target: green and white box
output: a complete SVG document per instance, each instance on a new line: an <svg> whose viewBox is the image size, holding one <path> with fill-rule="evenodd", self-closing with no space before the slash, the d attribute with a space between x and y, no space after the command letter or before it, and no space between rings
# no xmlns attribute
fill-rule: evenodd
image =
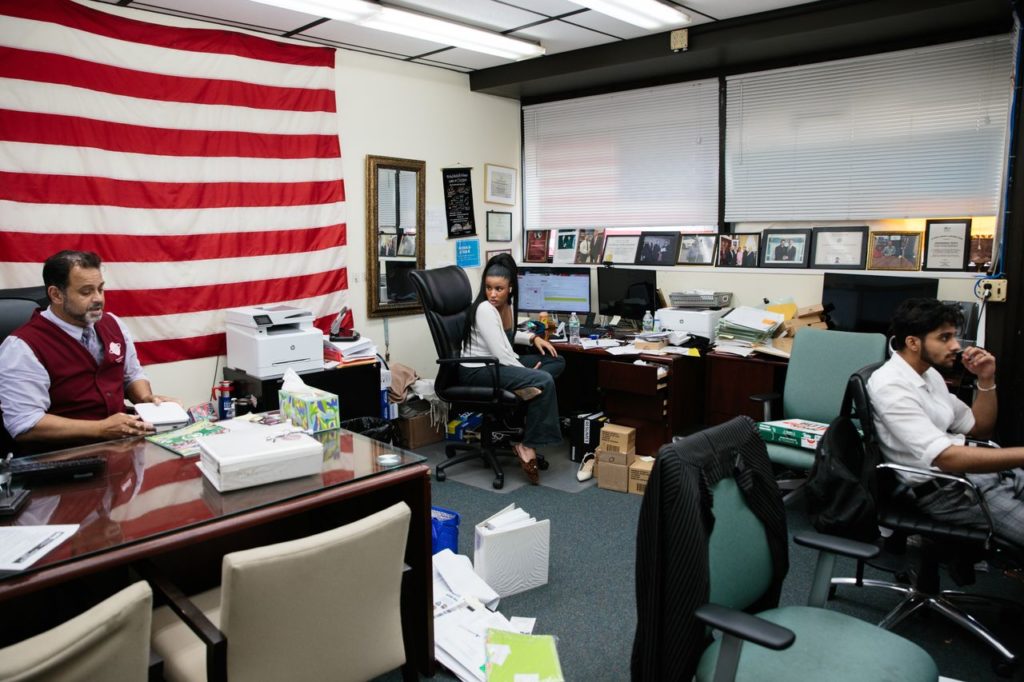
<svg viewBox="0 0 1024 682"><path fill-rule="evenodd" d="M784 444L811 450L815 450L820 439L827 429L829 424L814 421L797 419L787 419L759 423L759 434L764 441Z"/></svg>

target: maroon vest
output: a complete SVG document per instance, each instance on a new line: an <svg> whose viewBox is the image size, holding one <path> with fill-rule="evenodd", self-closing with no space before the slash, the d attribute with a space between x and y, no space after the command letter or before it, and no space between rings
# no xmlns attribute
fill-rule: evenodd
<svg viewBox="0 0 1024 682"><path fill-rule="evenodd" d="M95 326L103 349L103 357L99 366L84 346L36 311L28 323L12 332L29 346L50 376L49 396L51 403L48 413L66 418L100 420L124 410L124 365L126 354L126 344L118 323L108 315L104 315Z"/></svg>

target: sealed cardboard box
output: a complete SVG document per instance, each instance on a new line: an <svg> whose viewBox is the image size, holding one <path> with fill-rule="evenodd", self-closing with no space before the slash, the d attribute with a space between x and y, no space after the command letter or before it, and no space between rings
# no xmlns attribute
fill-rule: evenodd
<svg viewBox="0 0 1024 682"><path fill-rule="evenodd" d="M655 460L653 457L639 456L634 461L629 468L628 492L632 494L644 495L648 479L653 468Z"/></svg>
<svg viewBox="0 0 1024 682"><path fill-rule="evenodd" d="M570 460L576 462L581 462L585 454L594 452L598 446L601 431L609 419L602 411L593 413L585 413L573 416L570 421Z"/></svg>
<svg viewBox="0 0 1024 682"><path fill-rule="evenodd" d="M338 429L340 421L339 412L339 399L337 395L323 390L311 387L307 387L300 390L293 391L282 389L278 393L280 412L285 418L290 419L293 425L308 432L313 433Z"/></svg>
<svg viewBox="0 0 1024 682"><path fill-rule="evenodd" d="M820 439L827 429L829 424L808 420L790 419L758 423L759 434L764 441L784 444L811 450L815 450Z"/></svg>
<svg viewBox="0 0 1024 682"><path fill-rule="evenodd" d="M618 452L623 454L635 452L635 440L636 432L634 428L611 423L607 423L601 430L600 439L600 447L605 450Z"/></svg>
<svg viewBox="0 0 1024 682"><path fill-rule="evenodd" d="M632 464L636 457L635 453L622 453L611 450L607 450L600 446L595 452L596 460L602 464L608 464L628 466Z"/></svg>
<svg viewBox="0 0 1024 682"><path fill-rule="evenodd" d="M474 412L464 412L448 422L445 436L446 440L453 441L465 441L467 432L477 429L482 423L482 414Z"/></svg>
<svg viewBox="0 0 1024 682"><path fill-rule="evenodd" d="M622 492L627 492L628 486L628 478L629 466L621 464L613 464L606 461L600 464L600 474L598 478L598 487L604 489Z"/></svg>
<svg viewBox="0 0 1024 682"><path fill-rule="evenodd" d="M429 412L412 417L396 419L396 423L402 438L403 446L407 449L414 449L443 440L445 436L445 430L440 424L436 427L432 426Z"/></svg>

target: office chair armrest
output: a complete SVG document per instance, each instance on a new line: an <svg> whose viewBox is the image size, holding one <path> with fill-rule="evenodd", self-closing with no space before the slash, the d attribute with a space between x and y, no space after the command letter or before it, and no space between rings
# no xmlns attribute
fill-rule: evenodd
<svg viewBox="0 0 1024 682"><path fill-rule="evenodd" d="M695 615L702 622L725 633L774 650L782 650L788 648L795 639L795 634L788 629L745 612L715 604L709 603L696 608Z"/></svg>
<svg viewBox="0 0 1024 682"><path fill-rule="evenodd" d="M925 476L931 478L948 480L959 486L970 490L973 498L979 506L987 523L987 528L990 542L994 531L994 527L990 511L986 502L978 487L965 476L960 474L955 474L886 462L877 464L876 469L886 469L906 473Z"/></svg>
<svg viewBox="0 0 1024 682"><path fill-rule="evenodd" d="M132 565L132 569L148 582L152 588L167 600L168 605L206 646L207 678L210 682L221 682L227 680L226 664L227 638L207 617L163 572L156 564L148 560L143 560Z"/></svg>
<svg viewBox="0 0 1024 682"><path fill-rule="evenodd" d="M773 417L773 406L781 401L782 395L778 393L765 393L763 394L755 394L748 396L751 400L762 404L763 416L762 421L772 421Z"/></svg>
<svg viewBox="0 0 1024 682"><path fill-rule="evenodd" d="M880 548L873 544L832 535L813 532L802 532L794 535L794 540L797 544L811 548L834 553L856 559L865 560L873 558L880 553Z"/></svg>

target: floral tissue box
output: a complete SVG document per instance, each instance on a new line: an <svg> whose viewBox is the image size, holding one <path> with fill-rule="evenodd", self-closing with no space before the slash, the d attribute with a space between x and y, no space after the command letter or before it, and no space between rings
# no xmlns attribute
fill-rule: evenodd
<svg viewBox="0 0 1024 682"><path fill-rule="evenodd" d="M339 429L339 399L337 395L316 388L308 387L301 391L279 390L280 413L286 418L291 420L293 425L310 433Z"/></svg>

